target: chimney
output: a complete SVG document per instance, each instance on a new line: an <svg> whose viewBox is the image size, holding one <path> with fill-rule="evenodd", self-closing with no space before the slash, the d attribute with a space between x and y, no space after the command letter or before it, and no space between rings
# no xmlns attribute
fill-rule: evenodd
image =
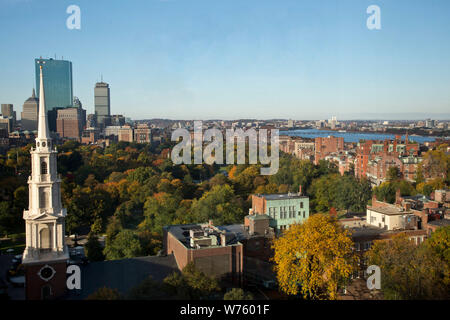
<svg viewBox="0 0 450 320"><path fill-rule="evenodd" d="M221 233L220 236L221 246L224 247L226 246L226 237L225 233Z"/></svg>
<svg viewBox="0 0 450 320"><path fill-rule="evenodd" d="M400 189L397 189L396 191L396 195L395 204L400 205L401 205L402 202L401 193Z"/></svg>
<svg viewBox="0 0 450 320"><path fill-rule="evenodd" d="M300 196L303 195L302 192L302 185L299 185L299 194Z"/></svg>
<svg viewBox="0 0 450 320"><path fill-rule="evenodd" d="M208 225L211 229L214 225L213 222L214 221L210 219L208 222Z"/></svg>
<svg viewBox="0 0 450 320"><path fill-rule="evenodd" d="M373 193L372 200L372 207L376 207L377 199L376 195L377 194Z"/></svg>
<svg viewBox="0 0 450 320"><path fill-rule="evenodd" d="M428 221L428 209L424 209L423 208L421 217L422 219L422 229L425 229L427 227Z"/></svg>

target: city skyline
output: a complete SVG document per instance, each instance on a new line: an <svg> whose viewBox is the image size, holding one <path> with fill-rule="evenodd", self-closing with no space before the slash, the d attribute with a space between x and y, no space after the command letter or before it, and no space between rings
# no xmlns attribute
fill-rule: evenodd
<svg viewBox="0 0 450 320"><path fill-rule="evenodd" d="M450 29L446 7L450 7L446 1L439 1L439 6L427 6L418 2L400 1L389 3L378 1L327 1L319 5L310 1L260 2L249 1L244 4L235 1L208 3L204 1L183 2L171 1L136 2L126 10L114 3L80 1L77 5L81 8L81 30L70 30L66 28L68 2L8 1L1 2L0 36L5 47L0 54L3 76L0 80L0 103L13 103L18 114L34 85L33 59L53 57L54 53L73 63L73 95L79 97L88 113L94 113L94 85L102 78L111 86L111 114L122 114L133 119L165 118L170 119L238 119L242 118L311 120L328 118L335 114L340 119L449 119L450 101L450 62L446 58L450 45L444 40ZM382 15L382 30L368 30L366 8L372 4L380 5ZM29 39L39 37L38 32L46 34L47 41L29 47Z"/></svg>

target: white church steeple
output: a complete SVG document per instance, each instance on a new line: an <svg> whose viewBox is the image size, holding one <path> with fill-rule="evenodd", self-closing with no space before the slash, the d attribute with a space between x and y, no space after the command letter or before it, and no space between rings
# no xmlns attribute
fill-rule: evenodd
<svg viewBox="0 0 450 320"><path fill-rule="evenodd" d="M39 108L38 135L36 139L36 147L31 149L31 175L28 180L29 190L29 209L24 211L23 217L26 223L26 248L24 252L23 261L24 264L31 263L65 260L69 259L67 247L65 243L65 223L66 209L62 208L60 191L61 181L57 173L57 152L52 143L48 126L47 115L45 104L44 81L42 66L40 64L40 91Z"/></svg>
<svg viewBox="0 0 450 320"><path fill-rule="evenodd" d="M40 93L39 110L38 131L38 135L37 140L48 140L50 137L47 118L46 114L45 101L45 94L43 78L43 67L44 66L40 65Z"/></svg>

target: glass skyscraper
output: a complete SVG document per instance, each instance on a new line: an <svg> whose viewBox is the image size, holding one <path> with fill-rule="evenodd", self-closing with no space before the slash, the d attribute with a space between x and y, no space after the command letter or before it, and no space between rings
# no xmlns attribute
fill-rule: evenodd
<svg viewBox="0 0 450 320"><path fill-rule="evenodd" d="M40 72L39 65L43 64L43 75L45 82L45 92L46 108L48 112L56 108L64 108L72 106L73 102L72 70L72 64L70 61L62 60L56 60L49 58L51 59L35 59L35 73L36 85L38 96L40 91L40 82L39 78Z"/></svg>
<svg viewBox="0 0 450 320"><path fill-rule="evenodd" d="M56 117L57 109L71 107L73 103L72 69L72 62L64 60L46 59L38 58L40 59L35 59L35 73L36 85L38 96L40 91L40 65L43 65L43 75L45 82L45 92L46 108L48 115L49 127L51 131L56 131Z"/></svg>

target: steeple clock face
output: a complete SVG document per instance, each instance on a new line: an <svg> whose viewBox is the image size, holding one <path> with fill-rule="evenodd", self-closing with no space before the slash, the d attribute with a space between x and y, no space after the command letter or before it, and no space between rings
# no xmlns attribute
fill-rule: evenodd
<svg viewBox="0 0 450 320"><path fill-rule="evenodd" d="M52 279L56 273L56 272L51 266L47 265L45 265L39 270L38 274L41 279L47 282L48 281Z"/></svg>

